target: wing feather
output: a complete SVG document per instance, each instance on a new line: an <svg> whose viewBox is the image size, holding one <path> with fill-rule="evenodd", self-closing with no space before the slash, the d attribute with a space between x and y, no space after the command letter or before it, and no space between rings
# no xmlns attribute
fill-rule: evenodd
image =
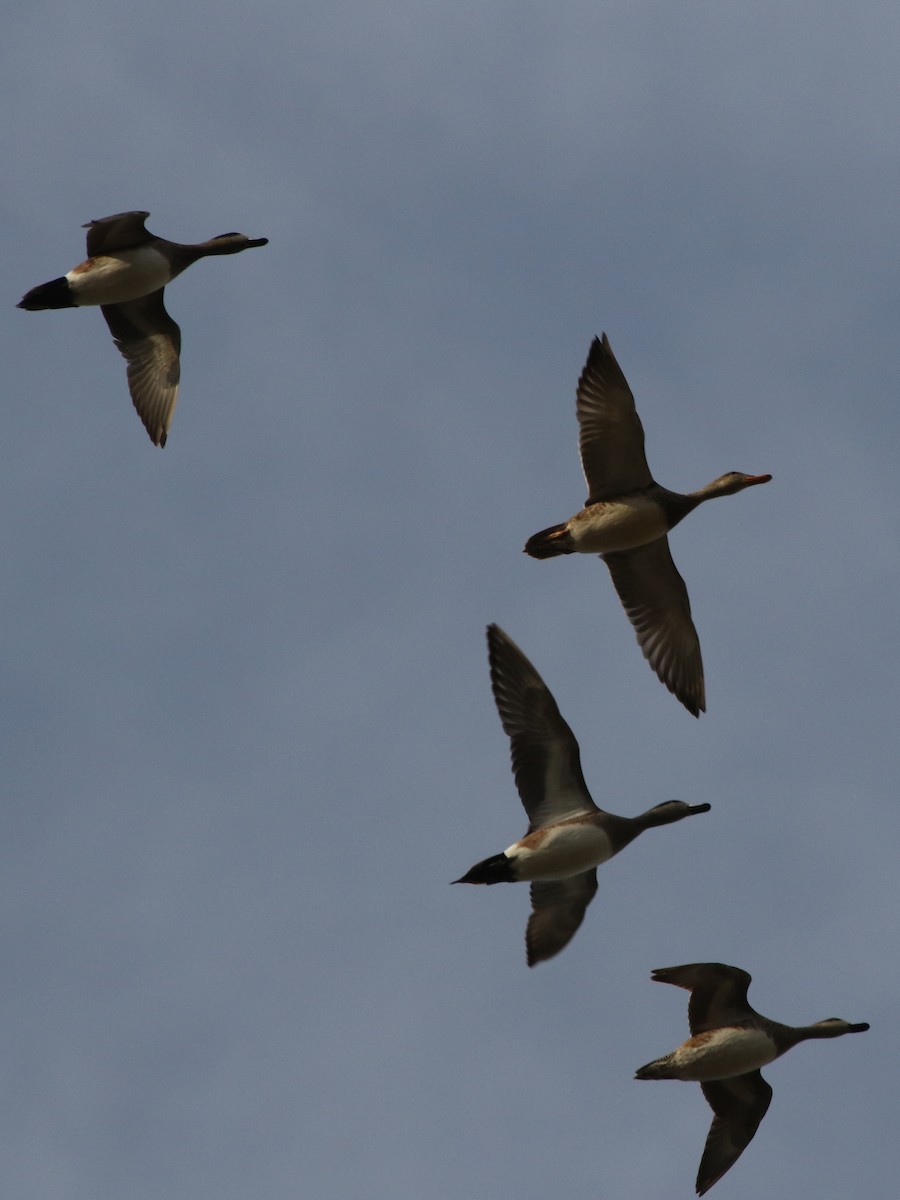
<svg viewBox="0 0 900 1200"><path fill-rule="evenodd" d="M132 248L147 242L153 236L146 229L144 223L150 213L141 211L133 211L117 214L88 222L84 227L88 231L86 236L88 257L92 257Z"/></svg>
<svg viewBox="0 0 900 1200"><path fill-rule="evenodd" d="M532 882L531 887L532 914L529 919L526 934L527 960L529 967L555 956L568 944L582 923L587 907L598 890L596 868L561 880Z"/></svg>
<svg viewBox="0 0 900 1200"><path fill-rule="evenodd" d="M751 975L742 969L719 963L695 963L653 970L652 979L684 988L691 992L688 1009L689 1026L692 1035L738 1023L756 1014L748 1003L747 994L751 979Z"/></svg>
<svg viewBox="0 0 900 1200"><path fill-rule="evenodd" d="M769 1106L773 1092L758 1070L728 1079L701 1084L704 1095L714 1114L697 1175L696 1188L698 1195L702 1196L731 1168L753 1138Z"/></svg>
<svg viewBox="0 0 900 1200"><path fill-rule="evenodd" d="M149 295L131 302L100 306L118 348L126 360L128 384L134 406L154 444L164 446L177 400L180 375L180 359L181 335L177 324L168 314L164 306L162 288Z"/></svg>
<svg viewBox="0 0 900 1200"><path fill-rule="evenodd" d="M692 619L686 586L672 559L667 537L663 537L635 549L602 555L627 615L635 630L638 643L646 659L660 680L695 717L705 710L705 692L702 660L699 639Z"/></svg>
<svg viewBox="0 0 900 1200"><path fill-rule="evenodd" d="M578 743L561 714L551 693L534 667L512 640L495 624L487 628L492 689L503 727L510 739L512 765L518 790L530 822L529 832L570 817L599 811L589 795L581 769Z"/></svg>
<svg viewBox="0 0 900 1200"><path fill-rule="evenodd" d="M588 503L621 495L647 486L653 481L644 453L644 433L630 389L604 332L601 341L595 338L577 387L577 414L580 430L580 450L582 465L588 488Z"/></svg>

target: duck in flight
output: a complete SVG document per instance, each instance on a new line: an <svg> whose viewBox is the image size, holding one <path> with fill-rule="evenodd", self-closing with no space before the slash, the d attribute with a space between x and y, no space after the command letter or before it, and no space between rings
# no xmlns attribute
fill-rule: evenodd
<svg viewBox="0 0 900 1200"><path fill-rule="evenodd" d="M641 650L660 680L695 717L705 710L704 676L699 641L692 619L686 586L670 555L667 533L700 503L770 481L771 476L729 472L689 495L672 492L653 481L644 453L644 434L632 394L605 335L594 340L577 388L577 414L580 430L580 455L589 493L585 508L567 521L532 535L524 546L526 554L541 559L572 553L599 554L609 568L616 591L634 628Z"/></svg>
<svg viewBox="0 0 900 1200"><path fill-rule="evenodd" d="M832 1018L796 1028L776 1022L757 1014L746 999L751 976L741 969L718 963L699 963L655 970L651 978L690 990L688 1012L691 1037L676 1050L639 1068L636 1079L674 1079L699 1082L714 1115L696 1179L696 1193L702 1196L732 1167L754 1136L768 1108L773 1094L759 1070L801 1041L835 1037L868 1030L870 1025Z"/></svg>
<svg viewBox="0 0 900 1200"><path fill-rule="evenodd" d="M597 889L596 867L610 859L646 829L679 821L688 816L709 811L710 804L691 805L679 800L666 801L635 817L623 817L603 811L592 801L582 774L578 744L546 685L526 656L497 625L490 625L487 631L492 689L503 727L510 739L512 766L519 794L529 819L528 833L504 851L480 862L454 883L486 884L530 881L532 912L526 930L527 963L530 967L559 953L574 936Z"/></svg>
<svg viewBox="0 0 900 1200"><path fill-rule="evenodd" d="M233 231L197 244L181 244L154 236L144 227L148 212L132 210L87 223L87 259L63 276L31 289L17 306L29 311L99 304L117 347L126 360L128 384L133 403L154 445L164 447L177 398L180 373L181 331L164 306L164 286L199 258L236 253L268 244L266 238L252 239Z"/></svg>

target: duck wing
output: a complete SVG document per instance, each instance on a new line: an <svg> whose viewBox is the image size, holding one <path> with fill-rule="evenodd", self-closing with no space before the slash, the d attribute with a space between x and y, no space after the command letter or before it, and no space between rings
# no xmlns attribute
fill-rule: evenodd
<svg viewBox="0 0 900 1200"><path fill-rule="evenodd" d="M636 410L633 396L604 332L601 339L594 339L577 387L577 414L580 430L580 456L589 494L587 504L650 486L652 478L644 453L644 432Z"/></svg>
<svg viewBox="0 0 900 1200"><path fill-rule="evenodd" d="M597 892L596 868L561 880L531 882L530 892L533 912L529 919L526 932L527 960L529 967L553 957L567 945L582 923L586 909Z"/></svg>
<svg viewBox="0 0 900 1200"><path fill-rule="evenodd" d="M487 632L492 690L503 727L510 739L512 766L518 791L530 821L529 832L574 816L599 811L589 795L581 770L579 746L540 675L518 647L498 625L490 625Z"/></svg>
<svg viewBox="0 0 900 1200"><path fill-rule="evenodd" d="M719 963L696 963L654 970L651 977L654 981L668 983L691 991L688 1012L689 1026L692 1035L739 1023L756 1014L747 1001L747 993L751 980L751 975L742 969Z"/></svg>
<svg viewBox="0 0 900 1200"><path fill-rule="evenodd" d="M696 1183L697 1194L702 1196L729 1170L753 1138L769 1106L772 1096L772 1090L758 1070L720 1081L701 1083L702 1091L714 1114L699 1168Z"/></svg>
<svg viewBox="0 0 900 1200"><path fill-rule="evenodd" d="M164 306L163 289L133 301L112 305L102 305L101 309L117 346L127 363L128 386L134 406L154 444L164 447L177 399L180 374L180 355L181 339L179 326L168 314Z"/></svg>
<svg viewBox="0 0 900 1200"><path fill-rule="evenodd" d="M705 694L703 668L699 640L692 620L687 589L672 559L666 536L631 550L608 553L601 556L609 569L618 595L633 626L642 652L659 679L695 717L705 710Z"/></svg>
<svg viewBox="0 0 900 1200"><path fill-rule="evenodd" d="M88 231L86 236L88 257L92 257L132 248L148 242L153 236L145 229L144 222L150 214L141 210L117 214L89 222L84 226Z"/></svg>

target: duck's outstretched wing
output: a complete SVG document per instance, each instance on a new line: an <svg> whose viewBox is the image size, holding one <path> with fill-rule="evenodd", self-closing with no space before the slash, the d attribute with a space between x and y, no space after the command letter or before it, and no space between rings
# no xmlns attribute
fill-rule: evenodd
<svg viewBox="0 0 900 1200"><path fill-rule="evenodd" d="M648 486L652 481L644 450L644 432L636 410L633 396L604 333L601 339L594 339L577 387L577 414L580 431L580 455L588 490L588 503L627 493Z"/></svg>
<svg viewBox="0 0 900 1200"><path fill-rule="evenodd" d="M750 974L739 968L719 963L694 963L674 967L657 969L652 972L652 980L685 988L691 992L688 1011L690 1031L693 1035L743 1021L756 1014L747 1001L747 994L751 979Z"/></svg>
<svg viewBox="0 0 900 1200"><path fill-rule="evenodd" d="M663 536L641 547L602 555L627 615L633 626L642 653L660 680L695 717L705 710L705 687L699 639L692 619L686 586L675 565L670 552L667 537Z"/></svg>
<svg viewBox="0 0 900 1200"><path fill-rule="evenodd" d="M570 817L599 811L589 795L581 769L578 743L561 715L553 697L535 668L511 639L496 625L490 625L487 632L492 689L503 727L511 741L511 759L517 787L530 822L529 832Z"/></svg>
<svg viewBox="0 0 900 1200"><path fill-rule="evenodd" d="M598 890L596 868L562 880L531 882L531 900L533 911L527 925L526 938L527 960L529 967L553 957L567 945L582 923L586 909Z"/></svg>
<svg viewBox="0 0 900 1200"><path fill-rule="evenodd" d="M112 253L141 245L150 240L152 236L146 229L144 223L150 213L142 211L130 211L91 221L84 226L87 230L87 252L89 257Z"/></svg>
<svg viewBox="0 0 900 1200"><path fill-rule="evenodd" d="M714 1114L699 1168L696 1183L697 1194L702 1197L733 1165L753 1138L769 1106L773 1091L758 1071L723 1080L701 1084L704 1095Z"/></svg>
<svg viewBox="0 0 900 1200"><path fill-rule="evenodd" d="M144 297L124 303L100 306L118 348L127 362L128 386L134 406L154 444L164 446L177 400L180 375L180 354L181 338L179 326L168 314L164 306L163 288Z"/></svg>

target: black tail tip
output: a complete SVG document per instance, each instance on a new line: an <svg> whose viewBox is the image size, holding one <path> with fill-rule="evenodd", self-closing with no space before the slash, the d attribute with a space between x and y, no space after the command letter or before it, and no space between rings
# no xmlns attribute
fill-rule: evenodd
<svg viewBox="0 0 900 1200"><path fill-rule="evenodd" d="M29 311L36 311L71 307L75 306L68 280L63 276L37 286L28 291L16 307Z"/></svg>
<svg viewBox="0 0 900 1200"><path fill-rule="evenodd" d="M527 541L523 551L530 556L539 559L545 559L565 554L572 553L571 539L565 524L559 524L541 531L531 536Z"/></svg>
<svg viewBox="0 0 900 1200"><path fill-rule="evenodd" d="M636 1070L634 1077L635 1080L651 1080L660 1078L657 1070L654 1070L654 1063L649 1063Z"/></svg>
<svg viewBox="0 0 900 1200"><path fill-rule="evenodd" d="M460 878L451 882L460 883L490 885L505 882L515 882L515 877L512 871L512 863L504 852L484 860L476 864Z"/></svg>

